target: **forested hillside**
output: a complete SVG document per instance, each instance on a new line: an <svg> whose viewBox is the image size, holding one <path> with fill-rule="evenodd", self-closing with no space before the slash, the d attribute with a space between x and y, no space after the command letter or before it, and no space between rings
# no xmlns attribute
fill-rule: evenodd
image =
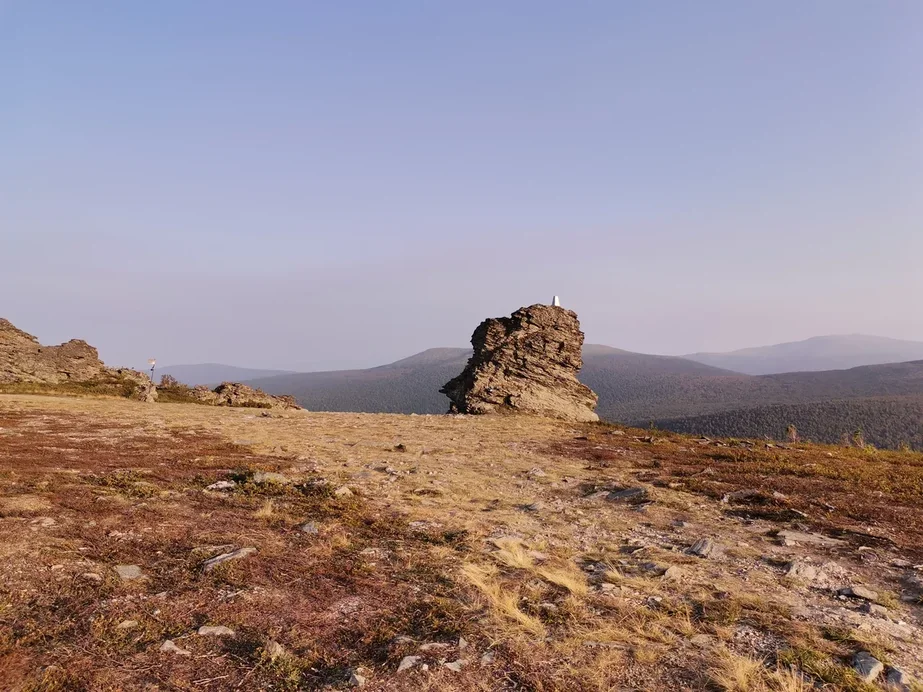
<svg viewBox="0 0 923 692"><path fill-rule="evenodd" d="M740 409L708 415L657 421L658 426L672 431L717 436L763 437L778 440L787 439L789 427L793 425L800 438L819 442L836 443L847 441L851 444L865 442L882 448L897 448L907 445L916 450L923 450L923 396L903 396L829 401L814 403L780 405Z"/></svg>

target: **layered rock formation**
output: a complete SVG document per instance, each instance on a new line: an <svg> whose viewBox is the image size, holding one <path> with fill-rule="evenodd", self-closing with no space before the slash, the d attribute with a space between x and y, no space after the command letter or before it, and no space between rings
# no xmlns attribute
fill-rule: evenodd
<svg viewBox="0 0 923 692"><path fill-rule="evenodd" d="M474 352L463 372L439 390L451 399L451 412L478 414L501 413L526 413L575 421L598 421L595 410L597 395L576 379L582 364L582 347L584 339L576 313L556 306L534 305L516 311L509 317L484 320L471 336Z"/></svg>
<svg viewBox="0 0 923 692"><path fill-rule="evenodd" d="M292 396L277 396L268 394L259 389L255 389L240 383L226 382L211 390L204 386L199 386L192 389L192 397L202 403L218 406L241 407L276 409L301 409Z"/></svg>
<svg viewBox="0 0 923 692"><path fill-rule="evenodd" d="M0 318L0 383L15 383L20 382L31 383L58 384L66 382L85 382L102 376L105 366L99 358L97 350L82 340L72 340L58 346L42 346L35 337L17 328L6 319Z"/></svg>

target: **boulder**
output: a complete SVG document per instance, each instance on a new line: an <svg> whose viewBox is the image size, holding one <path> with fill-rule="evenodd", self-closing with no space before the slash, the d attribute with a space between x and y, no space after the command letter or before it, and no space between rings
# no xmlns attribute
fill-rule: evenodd
<svg viewBox="0 0 923 692"><path fill-rule="evenodd" d="M576 378L582 365L583 334L576 313L556 306L535 305L517 310L509 317L487 319L479 325L472 336L473 354L462 373L439 390L451 400L450 412L473 414L524 413L580 422L597 421L596 406L598 396Z"/></svg>

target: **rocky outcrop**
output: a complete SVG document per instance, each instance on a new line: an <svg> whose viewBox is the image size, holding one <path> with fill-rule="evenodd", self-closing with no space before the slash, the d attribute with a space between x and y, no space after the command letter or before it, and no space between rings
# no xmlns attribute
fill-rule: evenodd
<svg viewBox="0 0 923 692"><path fill-rule="evenodd" d="M0 318L0 384L24 382L29 383L56 384L67 382L83 382L92 380L102 375L105 367L99 358L97 350L82 340L72 340L58 346L42 346L34 336L18 329L5 319Z"/></svg>
<svg viewBox="0 0 923 692"><path fill-rule="evenodd" d="M193 388L191 393L192 397L201 403L218 406L259 408L272 409L297 409L301 408L292 396L277 396L268 394L259 389L255 389L240 383L226 382L211 390L204 386L200 386Z"/></svg>
<svg viewBox="0 0 923 692"><path fill-rule="evenodd" d="M148 403L153 403L157 401L158 395L157 387L147 374L139 371L125 368L106 368L106 374L122 383L125 396L129 398Z"/></svg>
<svg viewBox="0 0 923 692"><path fill-rule="evenodd" d="M503 413L526 413L576 421L598 421L595 410L597 395L576 379L582 364L582 348L584 337L575 312L554 306L535 305L515 311L511 317L488 319L481 323L472 336L473 354L463 372L445 385L441 391L451 399L451 412L478 414Z"/></svg>

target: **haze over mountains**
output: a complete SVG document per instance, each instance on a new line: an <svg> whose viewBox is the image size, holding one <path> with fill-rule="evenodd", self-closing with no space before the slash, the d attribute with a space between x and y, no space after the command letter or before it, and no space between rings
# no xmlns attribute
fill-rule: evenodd
<svg viewBox="0 0 923 692"><path fill-rule="evenodd" d="M833 442L861 427L868 441L887 447L907 443L923 449L923 344L871 337L827 337L724 354L699 354L688 358L642 354L596 344L584 345L584 365L579 378L599 395L598 413L603 419L643 425L653 422L665 428L708 434L782 437L790 423L811 439ZM395 362L369 369L264 375L248 379L246 383L272 394L291 394L309 410L435 414L447 412L448 400L438 389L461 372L471 352L465 348L433 348ZM191 385L190 374L236 375L239 370L210 366L197 372L194 366L163 369ZM792 366L812 369L753 375L699 361L707 357L714 363L726 363L751 371ZM919 360L834 369L836 365L890 357L920 356ZM819 370L827 362L831 368Z"/></svg>
<svg viewBox="0 0 923 692"><path fill-rule="evenodd" d="M170 375L183 383L192 385L201 384L219 384L226 381L232 381L239 382L252 379L288 374L294 371L283 370L250 368L211 363L203 364L183 364L157 368L154 376Z"/></svg>
<svg viewBox="0 0 923 692"><path fill-rule="evenodd" d="M710 365L746 374L757 375L787 372L844 369L859 366L901 362L923 359L923 343L868 335L855 334L851 335L818 336L801 341L759 347L747 348L725 353L695 353L682 357Z"/></svg>

